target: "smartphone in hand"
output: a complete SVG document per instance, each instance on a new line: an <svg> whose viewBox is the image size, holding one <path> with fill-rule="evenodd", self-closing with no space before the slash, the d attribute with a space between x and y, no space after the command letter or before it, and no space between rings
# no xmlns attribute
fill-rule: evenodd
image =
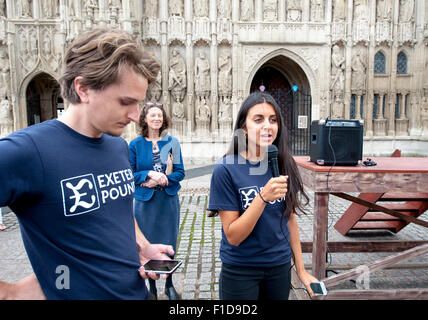
<svg viewBox="0 0 428 320"><path fill-rule="evenodd" d="M144 266L146 272L148 272L152 271L157 274L171 274L176 271L178 267L182 264L182 260L149 260Z"/></svg>

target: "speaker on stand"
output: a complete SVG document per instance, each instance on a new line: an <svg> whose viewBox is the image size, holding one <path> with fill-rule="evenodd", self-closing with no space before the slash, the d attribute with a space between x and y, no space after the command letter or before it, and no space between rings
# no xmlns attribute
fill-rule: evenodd
<svg viewBox="0 0 428 320"><path fill-rule="evenodd" d="M311 161L320 165L357 165L362 159L363 129L363 124L358 120L328 119L312 120L311 127L310 161Z"/></svg>

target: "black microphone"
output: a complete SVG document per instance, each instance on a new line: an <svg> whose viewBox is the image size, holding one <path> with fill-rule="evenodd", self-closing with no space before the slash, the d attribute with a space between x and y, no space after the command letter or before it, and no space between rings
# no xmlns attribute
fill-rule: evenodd
<svg viewBox="0 0 428 320"><path fill-rule="evenodd" d="M268 159L271 169L273 178L274 177L279 177L279 172L277 156L278 156L278 148L274 145L272 144L268 146Z"/></svg>

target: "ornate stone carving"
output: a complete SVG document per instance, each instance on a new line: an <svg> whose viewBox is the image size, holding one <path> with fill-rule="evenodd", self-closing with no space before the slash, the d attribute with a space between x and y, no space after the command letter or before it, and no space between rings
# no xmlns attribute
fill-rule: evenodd
<svg viewBox="0 0 428 320"><path fill-rule="evenodd" d="M176 97L176 100L173 102L172 107L172 113L173 119L183 119L184 117L184 106L182 102L180 101L179 97Z"/></svg>
<svg viewBox="0 0 428 320"><path fill-rule="evenodd" d="M414 0L400 0L399 15L399 22L404 23L413 21L414 7Z"/></svg>
<svg viewBox="0 0 428 320"><path fill-rule="evenodd" d="M331 117L335 119L343 119L344 117L344 105L343 94L337 91L334 93L333 101L331 105Z"/></svg>
<svg viewBox="0 0 428 320"><path fill-rule="evenodd" d="M184 98L185 90L187 86L186 73L186 66L184 58L182 57L177 48L173 48L170 60L169 75L168 89L170 90L174 100L177 100L177 96L181 102Z"/></svg>
<svg viewBox="0 0 428 320"><path fill-rule="evenodd" d="M254 18L254 0L241 0L241 20L244 21L252 21Z"/></svg>
<svg viewBox="0 0 428 320"><path fill-rule="evenodd" d="M0 136L6 136L13 132L13 123L12 108L11 104L8 99L2 99L0 103Z"/></svg>
<svg viewBox="0 0 428 320"><path fill-rule="evenodd" d="M185 35L185 22L183 18L178 16L172 16L168 18L168 40L170 44L173 40L179 40L184 42L186 40Z"/></svg>
<svg viewBox="0 0 428 320"><path fill-rule="evenodd" d="M421 114L422 126L422 135L426 137L428 137L428 86L425 86L424 88L422 102Z"/></svg>
<svg viewBox="0 0 428 320"><path fill-rule="evenodd" d="M231 95L232 89L232 67L231 56L228 50L222 50L219 56L219 61L218 66L219 70L218 77L218 90L221 96L222 95Z"/></svg>
<svg viewBox="0 0 428 320"><path fill-rule="evenodd" d="M20 0L18 3L19 13L21 17L26 17L24 18L32 17L32 11L31 9L32 5L32 1L30 0Z"/></svg>
<svg viewBox="0 0 428 320"><path fill-rule="evenodd" d="M221 18L230 19L231 15L231 1L229 0L218 0L218 18Z"/></svg>
<svg viewBox="0 0 428 320"><path fill-rule="evenodd" d="M392 19L392 1L390 0L377 0L376 15L376 20L379 21L391 21Z"/></svg>
<svg viewBox="0 0 428 320"><path fill-rule="evenodd" d="M334 0L333 11L333 21L336 22L344 22L346 19L346 0Z"/></svg>
<svg viewBox="0 0 428 320"><path fill-rule="evenodd" d="M202 49L199 53L199 57L195 61L194 73L195 79L195 92L198 96L202 96L207 97L211 87L210 82L210 63L206 56L205 52Z"/></svg>
<svg viewBox="0 0 428 320"><path fill-rule="evenodd" d="M196 100L196 113L195 117L197 121L196 122L197 131L203 134L208 132L209 130L209 126L211 115L211 110L209 106L208 105L207 100L203 97L201 97Z"/></svg>
<svg viewBox="0 0 428 320"><path fill-rule="evenodd" d="M320 22L324 21L325 1L323 0L311 0L311 21L316 22Z"/></svg>
<svg viewBox="0 0 428 320"><path fill-rule="evenodd" d="M6 10L5 4L6 6L6 0L0 0L0 17L6 17L6 12L5 8Z"/></svg>
<svg viewBox="0 0 428 320"><path fill-rule="evenodd" d="M263 1L263 16L265 21L277 21L278 19L278 1L276 0L267 0Z"/></svg>
<svg viewBox="0 0 428 320"><path fill-rule="evenodd" d="M193 22L193 31L192 40L195 42L199 40L204 40L208 42L210 42L211 38L210 33L210 23L209 18L205 17L201 17L199 18L195 18Z"/></svg>
<svg viewBox="0 0 428 320"><path fill-rule="evenodd" d="M199 0L193 2L194 10L194 16L197 17L208 17L208 5L206 0Z"/></svg>
<svg viewBox="0 0 428 320"><path fill-rule="evenodd" d="M170 0L168 1L169 7L169 15L172 16L176 16L183 17L183 4L182 0Z"/></svg>
<svg viewBox="0 0 428 320"><path fill-rule="evenodd" d="M357 48L353 56L351 65L352 71L352 88L355 90L365 90L366 88L366 77L367 59L365 54L364 53L362 48Z"/></svg>
<svg viewBox="0 0 428 320"><path fill-rule="evenodd" d="M290 0L288 1L287 2L287 21L293 22L297 22L301 21L302 17L302 1L300 0Z"/></svg>
<svg viewBox="0 0 428 320"><path fill-rule="evenodd" d="M5 99L5 98L10 96L9 76L10 74L9 60L6 52L6 48L2 47L1 49L0 47L0 100Z"/></svg>
<svg viewBox="0 0 428 320"><path fill-rule="evenodd" d="M146 0L145 3L144 13L146 17L155 18L157 18L158 14L158 0Z"/></svg>
<svg viewBox="0 0 428 320"><path fill-rule="evenodd" d="M232 119L232 114L231 110L232 106L230 98L226 96L222 96L219 102L219 112L218 117L219 121L231 121Z"/></svg>
<svg viewBox="0 0 428 320"><path fill-rule="evenodd" d="M341 49L338 45L334 45L332 49L332 57L331 74L332 80L329 88L335 92L339 92L343 93L344 89L344 85L345 77L344 73L345 69L345 57L341 50Z"/></svg>

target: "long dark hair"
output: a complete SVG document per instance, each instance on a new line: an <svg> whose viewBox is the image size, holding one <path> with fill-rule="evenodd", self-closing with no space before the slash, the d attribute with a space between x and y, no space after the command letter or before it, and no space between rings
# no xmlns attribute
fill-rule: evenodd
<svg viewBox="0 0 428 320"><path fill-rule="evenodd" d="M141 136L146 137L148 137L148 125L146 121L145 121L149 110L154 107L158 108L162 111L163 119L162 125L159 131L160 136L161 136L166 133L168 128L170 127L171 121L166 112L164 108L162 103L156 102L147 102L142 109L140 114L139 121L140 132Z"/></svg>
<svg viewBox="0 0 428 320"><path fill-rule="evenodd" d="M305 214L307 213L304 207L309 203L309 198L304 189L301 177L296 164L291 154L288 144L288 132L282 117L279 106L271 95L265 92L256 91L252 93L244 100L238 113L234 128L234 133L228 150L225 155L234 155L246 150L248 143L247 139L243 133L246 126L246 120L249 110L254 106L258 104L267 103L271 105L275 111L278 123L278 131L277 136L273 143L278 149L278 164L280 175L288 175L288 190L286 196L286 209L283 216L288 216L293 212L297 214L296 209Z"/></svg>

